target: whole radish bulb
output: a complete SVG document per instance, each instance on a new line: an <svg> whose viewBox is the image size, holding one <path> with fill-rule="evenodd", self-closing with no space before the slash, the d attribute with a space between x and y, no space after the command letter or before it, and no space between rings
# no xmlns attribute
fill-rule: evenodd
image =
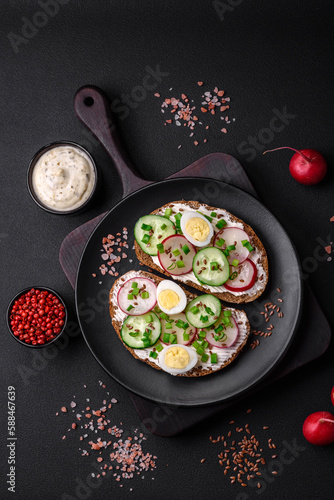
<svg viewBox="0 0 334 500"><path fill-rule="evenodd" d="M328 412L323 411L313 413L307 417L303 425L303 433L305 438L312 444L320 446L323 445L328 445L334 443L334 415Z"/></svg>
<svg viewBox="0 0 334 500"><path fill-rule="evenodd" d="M314 185L319 183L324 177L327 171L327 164L325 158L318 151L311 149L303 149L299 150L289 147L281 147L266 151L264 153L285 149L290 149L296 152L295 153L290 160L289 169L291 174L294 179L300 183L306 185Z"/></svg>

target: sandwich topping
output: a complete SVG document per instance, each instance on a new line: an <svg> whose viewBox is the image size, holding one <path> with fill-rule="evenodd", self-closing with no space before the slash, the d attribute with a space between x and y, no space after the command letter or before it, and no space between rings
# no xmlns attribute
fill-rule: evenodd
<svg viewBox="0 0 334 500"><path fill-rule="evenodd" d="M199 284L206 290L213 293L229 293L236 296L245 294L254 295L263 290L268 278L267 273L263 266L261 250L256 246L247 232L243 223L236 221L226 210L218 208L211 211L204 205L200 205L198 209L192 208L185 203L171 203L167 208L163 207L154 214L142 217L136 222L135 237L142 250L150 255L154 264L169 274L172 278L185 283L193 282Z"/></svg>
<svg viewBox="0 0 334 500"><path fill-rule="evenodd" d="M113 309L113 321L120 325L122 342L132 349L136 357L150 363L172 375L183 375L197 369L204 374L219 370L235 357L247 338L248 332L248 322L246 314L242 311L230 308L223 308L219 299L209 294L188 298L182 288L171 280L162 280L153 276L151 280L141 271L130 271L115 283L110 299ZM150 297L146 297L149 282ZM134 315L132 305L136 308L138 314ZM146 289L142 288L146 282ZM143 301L147 301L144 308Z"/></svg>

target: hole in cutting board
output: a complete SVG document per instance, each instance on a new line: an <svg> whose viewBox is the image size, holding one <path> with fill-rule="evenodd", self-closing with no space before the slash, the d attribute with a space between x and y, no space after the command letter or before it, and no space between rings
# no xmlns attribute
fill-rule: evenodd
<svg viewBox="0 0 334 500"><path fill-rule="evenodd" d="M91 97L89 96L84 99L84 103L87 107L91 107L94 103L94 99Z"/></svg>

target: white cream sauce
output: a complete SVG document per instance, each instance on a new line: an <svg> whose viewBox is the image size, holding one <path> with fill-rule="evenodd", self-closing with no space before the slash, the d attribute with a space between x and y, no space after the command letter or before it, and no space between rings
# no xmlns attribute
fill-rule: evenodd
<svg viewBox="0 0 334 500"><path fill-rule="evenodd" d="M236 309L225 307L226 310L232 310L232 316L238 324L239 332L237 340L230 348L208 347L205 352L209 353L217 353L217 363L213 365L210 361L210 355L206 363L201 360L200 356L196 353L198 359L195 368L200 367L204 370L212 369L214 371L219 370L223 364L224 364L233 356L240 346L245 341L247 334L247 317L245 313ZM118 307L115 310L115 320L123 323L127 315L117 306L117 296L120 286L126 281L141 275L141 271L130 271L123 276L118 286L115 287L111 300L114 306ZM135 354L143 361L148 360L161 368L158 357L157 359L149 357L149 354L152 350L152 348L148 348L144 349L134 349ZM192 349L196 352L196 351L192 346L188 346Z"/></svg>
<svg viewBox="0 0 334 500"><path fill-rule="evenodd" d="M33 168L32 179L32 184L35 194L44 205L55 210L64 211L70 210L78 208L85 203L93 191L95 183L95 170L91 160L81 149L70 146L56 146L43 154L38 160Z"/></svg>

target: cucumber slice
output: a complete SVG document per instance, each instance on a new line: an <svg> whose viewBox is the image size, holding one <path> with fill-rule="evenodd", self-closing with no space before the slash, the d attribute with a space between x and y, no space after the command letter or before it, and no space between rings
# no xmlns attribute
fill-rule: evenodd
<svg viewBox="0 0 334 500"><path fill-rule="evenodd" d="M144 252L149 255L157 255L158 253L157 245L169 236L175 234L176 234L176 229L172 221L171 221L165 217L156 215L147 215L140 218L135 225L134 234L136 241ZM144 224L144 230L142 227Z"/></svg>
<svg viewBox="0 0 334 500"><path fill-rule="evenodd" d="M193 260L193 270L196 277L200 283L206 284L212 286L221 286L228 280L230 273L230 267L226 256L220 249L213 247L207 247L198 251Z"/></svg>
<svg viewBox="0 0 334 500"><path fill-rule="evenodd" d="M152 317L152 322L148 324L146 320L146 315L134 316L128 316L124 321L122 326L121 335L123 341L128 347L136 349L142 349L151 347L156 344L160 337L161 333L161 325L160 321L158 317L154 312L149 312ZM144 333L149 330L151 330L149 337L144 337ZM147 345L143 342L143 337L148 339ZM134 337L134 332L136 334Z"/></svg>
<svg viewBox="0 0 334 500"><path fill-rule="evenodd" d="M185 310L186 318L189 323L197 328L205 328L210 326L216 322L221 314L221 310L222 306L220 300L216 297L212 295L206 294L198 297L189 302Z"/></svg>

